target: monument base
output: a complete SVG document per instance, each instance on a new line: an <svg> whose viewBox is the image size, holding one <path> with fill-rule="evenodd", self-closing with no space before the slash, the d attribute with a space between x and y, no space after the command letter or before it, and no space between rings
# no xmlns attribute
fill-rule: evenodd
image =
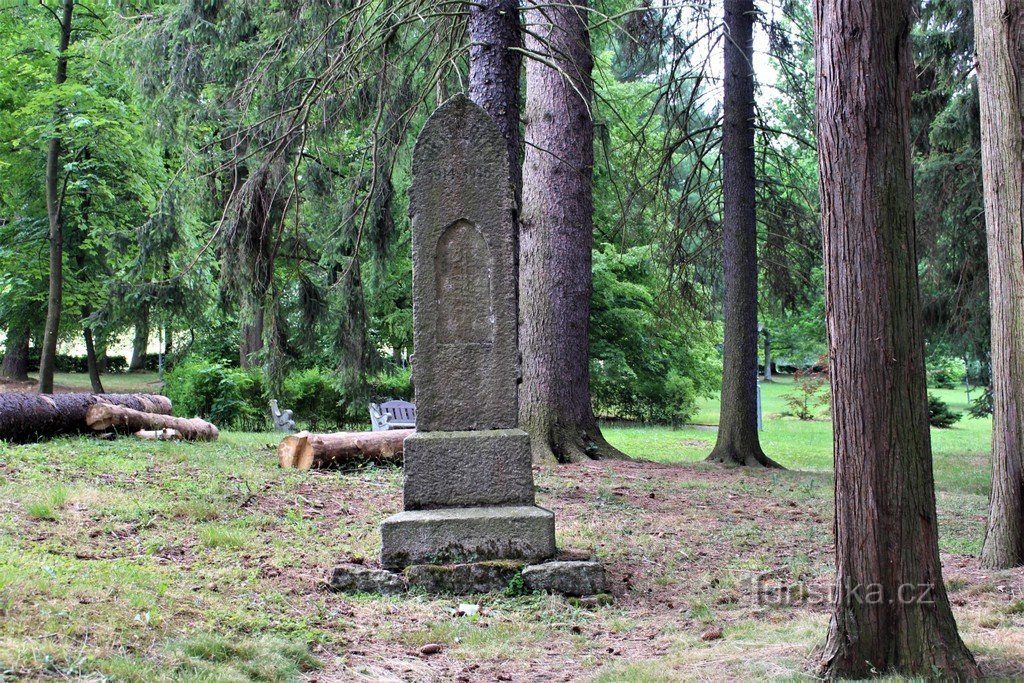
<svg viewBox="0 0 1024 683"><path fill-rule="evenodd" d="M416 432L404 441L404 510L412 510L480 506L533 506L535 501L530 438L526 432L516 428L495 430Z"/></svg>
<svg viewBox="0 0 1024 683"><path fill-rule="evenodd" d="M387 518L382 525L382 544L381 565L388 569L399 569L416 564L440 564L463 563L505 559L530 563L552 558L556 553L555 541L554 514L537 506L496 506L491 507L453 508L402 512Z"/></svg>

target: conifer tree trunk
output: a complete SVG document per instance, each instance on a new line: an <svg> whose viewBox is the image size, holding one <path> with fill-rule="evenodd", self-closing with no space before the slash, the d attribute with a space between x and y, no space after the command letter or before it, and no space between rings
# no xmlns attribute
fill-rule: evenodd
<svg viewBox="0 0 1024 683"><path fill-rule="evenodd" d="M974 13L980 99L990 291L993 407L992 481L989 518L982 556L983 565L992 568L1007 568L1024 564L1024 244L1024 81L1024 0L975 0Z"/></svg>
<svg viewBox="0 0 1024 683"><path fill-rule="evenodd" d="M146 358L149 336L149 308L146 304L141 310L137 319L135 326L131 361L129 367L129 371L134 372L139 372L145 370Z"/></svg>
<svg viewBox="0 0 1024 683"><path fill-rule="evenodd" d="M45 183L46 202L49 225L49 290L39 375L39 393L52 393L57 344L62 305L63 275L62 265L63 257L63 229L60 202L60 160L63 141L56 135L48 142ZM70 43L74 8L74 0L64 0L60 27L60 33L55 80L57 86L67 81L68 48Z"/></svg>
<svg viewBox="0 0 1024 683"><path fill-rule="evenodd" d="M519 0L483 0L470 6L468 28L470 40L469 98L494 118L507 143L512 181L517 203L521 200L522 182L520 119L520 88L521 54L516 48L522 48L522 34L519 12Z"/></svg>
<svg viewBox="0 0 1024 683"><path fill-rule="evenodd" d="M105 393L102 384L100 376L100 365L98 361L93 331L87 324L83 326L83 334L86 348L87 364L87 371L89 376L91 388L94 393ZM91 309L87 306L83 306L82 311L83 319L87 319L92 314Z"/></svg>
<svg viewBox="0 0 1024 683"><path fill-rule="evenodd" d="M593 412L589 388L589 314L592 286L592 188L594 128L590 107L592 99L592 59L585 2L555 4L531 0L525 3L526 50L545 56L526 60L526 113L519 279L520 311L520 347L523 379L520 389L520 427L530 433L535 462L574 461L599 457L625 457L604 441Z"/></svg>
<svg viewBox="0 0 1024 683"><path fill-rule="evenodd" d="M979 670L959 636L943 582L939 554L918 281L911 154L910 113L914 74L910 43L915 0L815 0L818 141L835 452L836 583L833 612L819 673L827 677L867 677L891 673L930 678L978 678Z"/></svg>
<svg viewBox="0 0 1024 683"><path fill-rule="evenodd" d="M8 329L5 344L5 352L2 364L0 364L0 377L6 378L17 381L28 381L29 348L30 334L28 327L13 326Z"/></svg>
<svg viewBox="0 0 1024 683"><path fill-rule="evenodd" d="M757 412L758 337L757 320L757 247L754 129L755 103L755 86L753 62L753 32L755 13L754 0L725 0L724 86L722 156L724 205L723 254L725 290L723 368L720 421L716 444L707 460L729 465L779 467L763 451L759 442Z"/></svg>

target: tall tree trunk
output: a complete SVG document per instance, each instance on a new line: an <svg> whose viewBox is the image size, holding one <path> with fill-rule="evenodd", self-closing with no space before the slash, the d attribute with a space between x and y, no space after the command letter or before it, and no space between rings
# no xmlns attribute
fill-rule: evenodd
<svg viewBox="0 0 1024 683"><path fill-rule="evenodd" d="M143 306L136 321L134 335L131 361L129 367L129 372L140 372L145 370L150 328L149 327L149 304Z"/></svg>
<svg viewBox="0 0 1024 683"><path fill-rule="evenodd" d="M5 352L2 364L0 364L0 377L18 381L28 381L29 348L30 332L28 328L15 326L7 330L5 345Z"/></svg>
<svg viewBox="0 0 1024 683"><path fill-rule="evenodd" d="M773 382L773 370L772 365L773 361L772 356L772 338L771 333L767 327L763 328L764 342L764 353L765 357L764 378L765 382Z"/></svg>
<svg viewBox="0 0 1024 683"><path fill-rule="evenodd" d="M529 59L526 68L527 93L520 254L520 346L523 378L520 393L520 426L530 434L535 462L576 461L594 457L624 457L603 439L594 415L589 392L589 314L592 286L592 176L593 170L592 61L585 3L573 2L556 5L527 0L525 23L533 28L526 38L526 50L543 55L545 60Z"/></svg>
<svg viewBox="0 0 1024 683"><path fill-rule="evenodd" d="M975 37L981 107L982 147L990 287L993 411L992 483L988 524L981 562L989 568L1007 568L1024 564L1024 243L1024 80L1024 0L974 0Z"/></svg>
<svg viewBox="0 0 1024 683"><path fill-rule="evenodd" d="M259 354L263 349L264 310L262 305L258 305L251 311L252 321L242 324L240 344L240 368L248 369L259 365Z"/></svg>
<svg viewBox="0 0 1024 683"><path fill-rule="evenodd" d="M723 247L724 282L725 286L723 372L720 421L716 444L707 460L728 465L779 467L762 451L758 434L757 386L758 331L757 326L757 247L754 129L755 103L755 85L753 61L753 32L755 13L753 0L725 0L724 86L722 157L724 206Z"/></svg>
<svg viewBox="0 0 1024 683"><path fill-rule="evenodd" d="M868 677L891 672L909 676L976 679L980 671L959 637L942 578L938 541L918 279L911 156L910 113L914 74L910 43L915 0L815 0L818 139L835 452L836 585L833 612L819 673L828 677Z"/></svg>
<svg viewBox="0 0 1024 683"><path fill-rule="evenodd" d="M105 393L102 384L100 376L100 368L95 347L93 330L86 323L83 327L84 340L86 348L87 364L87 369L90 380L91 388L94 393ZM87 320L92 314L91 309L87 306L82 306L82 312L83 320Z"/></svg>
<svg viewBox="0 0 1024 683"><path fill-rule="evenodd" d="M62 304L63 274L62 268L63 252L63 230L61 212L61 200L59 183L62 140L56 135L48 142L45 183L46 202L49 225L49 290L39 375L39 393L52 393L56 353ZM67 80L67 53L70 42L73 18L74 0L64 0L61 23L55 82L58 86Z"/></svg>
<svg viewBox="0 0 1024 683"><path fill-rule="evenodd" d="M470 6L468 27L470 42L469 97L495 119L506 141L512 178L517 204L521 201L522 185L520 118L520 88L521 54L517 49L522 47L522 32L519 13L520 0L483 0Z"/></svg>

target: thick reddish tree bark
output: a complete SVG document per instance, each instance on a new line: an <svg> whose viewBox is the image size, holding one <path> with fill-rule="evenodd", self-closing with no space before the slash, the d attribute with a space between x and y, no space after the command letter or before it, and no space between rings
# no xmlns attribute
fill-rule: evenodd
<svg viewBox="0 0 1024 683"><path fill-rule="evenodd" d="M723 370L720 419L716 445L707 460L728 465L779 467L763 451L759 442L757 411L758 338L757 319L757 245L754 128L755 106L755 80L753 62L753 32L755 13L754 0L725 0L723 136L722 153L724 207L723 243L724 285L725 283Z"/></svg>
<svg viewBox="0 0 1024 683"><path fill-rule="evenodd" d="M482 0L470 5L468 27L470 42L469 97L495 119L507 144L513 185L517 202L521 199L522 183L520 119L520 88L521 60L522 34L519 12L520 0Z"/></svg>
<svg viewBox="0 0 1024 683"><path fill-rule="evenodd" d="M603 439L594 415L589 392L589 314L592 286L592 188L594 127L590 109L592 98L592 60L585 4L577 2L558 4L527 0L525 22L530 28L526 38L526 50L544 57L527 59L526 76L527 85L519 282L520 308L520 345L523 379L520 391L520 426L530 434L535 462L576 461L594 457L624 457Z"/></svg>
<svg viewBox="0 0 1024 683"><path fill-rule="evenodd" d="M45 190L49 229L49 290L39 375L39 392L52 394L58 336L62 307L63 275L63 220L61 214L60 175L60 161L62 149L62 139L55 134L49 141L46 162ZM62 15L59 27L60 32L55 79L55 84L60 85L66 82L68 58L67 54L71 39L74 4L74 0L64 0Z"/></svg>
<svg viewBox="0 0 1024 683"><path fill-rule="evenodd" d="M915 0L815 0L818 139L835 450L836 589L829 634L820 662L820 674L829 677L867 677L887 673L934 678L978 678L979 669L959 637L942 578L939 554L918 281L911 156L910 113L914 74L910 43Z"/></svg>
<svg viewBox="0 0 1024 683"><path fill-rule="evenodd" d="M982 556L983 564L992 568L1006 568L1024 564L1024 243L1024 80L1024 0L974 0L975 40L978 57L978 77L981 105L982 149L988 247L990 293L993 406L993 468L989 518Z"/></svg>
<svg viewBox="0 0 1024 683"><path fill-rule="evenodd" d="M5 343L5 352L2 364L0 364L0 377L18 381L28 381L29 347L30 334L28 329L15 326L7 330L7 335Z"/></svg>

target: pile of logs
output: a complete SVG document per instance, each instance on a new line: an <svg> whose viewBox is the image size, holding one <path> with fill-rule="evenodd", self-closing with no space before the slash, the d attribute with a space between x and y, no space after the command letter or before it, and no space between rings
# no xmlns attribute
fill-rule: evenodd
<svg viewBox="0 0 1024 683"><path fill-rule="evenodd" d="M0 398L0 439L16 443L27 443L53 437L96 432L133 433L146 430L161 432L161 437L150 436L146 438L180 438L188 440L215 440L218 435L216 427L202 420L171 417L171 401L164 396L144 394L106 394L66 393L47 395L27 393L1 393Z"/></svg>

